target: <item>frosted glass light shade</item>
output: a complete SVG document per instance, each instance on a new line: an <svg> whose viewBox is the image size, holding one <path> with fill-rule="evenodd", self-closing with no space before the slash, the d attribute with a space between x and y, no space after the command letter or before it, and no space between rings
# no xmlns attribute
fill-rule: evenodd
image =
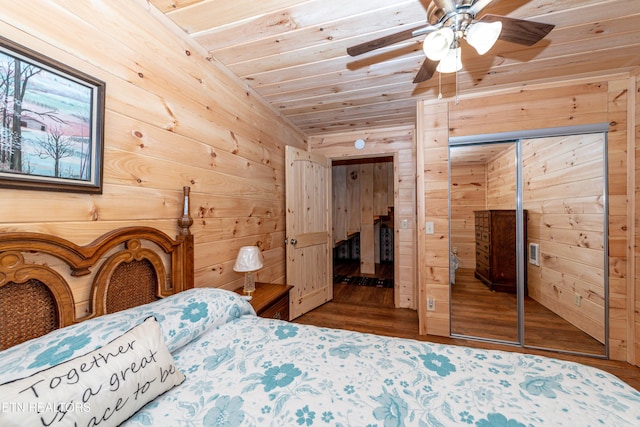
<svg viewBox="0 0 640 427"><path fill-rule="evenodd" d="M439 73L452 73L458 71L462 69L461 54L461 48L457 46L457 48L449 50L447 55L440 61L436 69Z"/></svg>
<svg viewBox="0 0 640 427"><path fill-rule="evenodd" d="M454 33L452 29L448 27L446 27L430 33L426 37L423 43L423 50L428 58L433 61L439 61L445 57L454 39Z"/></svg>
<svg viewBox="0 0 640 427"><path fill-rule="evenodd" d="M499 37L502 27L502 22L497 21L492 23L480 22L476 22L467 29L466 39L469 44L474 47L478 54L483 55L491 49Z"/></svg>
<svg viewBox="0 0 640 427"><path fill-rule="evenodd" d="M256 246L242 246L239 251L234 265L233 270L237 272L251 272L259 270L263 267L263 258L259 248Z"/></svg>

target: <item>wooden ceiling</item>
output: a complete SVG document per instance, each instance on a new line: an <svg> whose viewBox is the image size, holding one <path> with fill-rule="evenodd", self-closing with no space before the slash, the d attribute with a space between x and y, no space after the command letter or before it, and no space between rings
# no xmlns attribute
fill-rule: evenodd
<svg viewBox="0 0 640 427"><path fill-rule="evenodd" d="M425 57L421 47L422 36L354 58L347 55L347 47L425 24L428 0L148 0L219 61L251 87L292 123L307 135L367 128L415 124L417 100L456 96L468 93L562 79L631 72L640 67L640 0L495 0L478 15L489 13L555 24L555 28L545 39L529 48L500 40L485 56L479 56L471 46L462 44L463 70L456 75L435 73L432 79L417 85L411 82Z"/></svg>

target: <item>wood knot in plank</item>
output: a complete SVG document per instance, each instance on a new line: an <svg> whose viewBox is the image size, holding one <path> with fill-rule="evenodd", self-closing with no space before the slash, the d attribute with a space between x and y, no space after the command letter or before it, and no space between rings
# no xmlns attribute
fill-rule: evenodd
<svg viewBox="0 0 640 427"><path fill-rule="evenodd" d="M627 89L622 90L614 99L614 102L618 100L620 98L626 95L627 93Z"/></svg>
<svg viewBox="0 0 640 427"><path fill-rule="evenodd" d="M99 220L99 216L98 209L96 206L93 206L90 212L91 217L91 221L97 221Z"/></svg>

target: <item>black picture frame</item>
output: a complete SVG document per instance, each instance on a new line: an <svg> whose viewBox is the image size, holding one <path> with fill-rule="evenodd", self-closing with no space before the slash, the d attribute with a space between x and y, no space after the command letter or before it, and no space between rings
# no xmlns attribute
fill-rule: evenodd
<svg viewBox="0 0 640 427"><path fill-rule="evenodd" d="M76 192L101 194L103 172L105 92L105 83L82 72L0 36L0 187L31 190Z"/></svg>

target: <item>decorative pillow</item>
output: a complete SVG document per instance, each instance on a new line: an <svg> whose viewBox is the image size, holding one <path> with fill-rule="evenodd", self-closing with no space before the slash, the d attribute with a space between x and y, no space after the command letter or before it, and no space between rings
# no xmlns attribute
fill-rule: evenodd
<svg viewBox="0 0 640 427"><path fill-rule="evenodd" d="M20 344L4 351L0 351L0 383L23 377L96 349L119 336L148 317L153 315L160 324L162 335L168 349L172 353L208 330L244 315L255 315L255 311L249 303L234 292L213 288L194 288L148 304L88 320L54 331L44 336Z"/></svg>
<svg viewBox="0 0 640 427"><path fill-rule="evenodd" d="M154 317L149 317L142 323L106 345L91 352L19 380L0 385L1 403L0 426L81 426L98 425L102 427L117 426L130 417L144 405L163 393L184 381L184 375L176 369L173 358L163 342L159 325Z"/></svg>

